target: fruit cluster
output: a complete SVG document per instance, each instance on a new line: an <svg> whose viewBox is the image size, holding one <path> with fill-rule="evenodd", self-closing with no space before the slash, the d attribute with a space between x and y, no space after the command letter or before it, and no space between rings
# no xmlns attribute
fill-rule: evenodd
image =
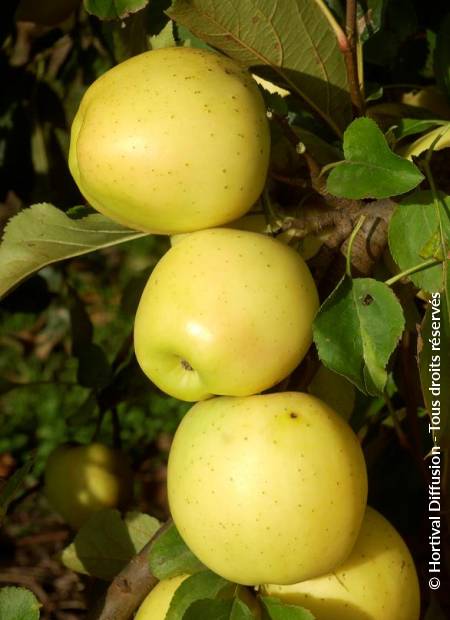
<svg viewBox="0 0 450 620"><path fill-rule="evenodd" d="M230 222L250 211L264 187L270 150L269 129L263 100L251 76L227 58L202 50L170 48L136 56L106 73L88 89L72 127L70 169L86 199L98 210L124 224L146 231L178 235L153 272L143 292L135 320L135 351L139 363L152 382L168 394L187 401L197 401L180 424L170 452L168 470L168 496L173 519L184 541L206 566L227 579L246 586L260 586L266 593L310 609L319 620L418 620L420 607L416 571L406 546L389 523L367 506L367 473L360 443L347 422L326 403L311 394L295 392L265 392L287 377L301 362L312 342L312 322L319 303L315 284L304 260L291 247L266 235L239 229ZM156 587L138 613L139 620L162 618L181 577Z"/></svg>

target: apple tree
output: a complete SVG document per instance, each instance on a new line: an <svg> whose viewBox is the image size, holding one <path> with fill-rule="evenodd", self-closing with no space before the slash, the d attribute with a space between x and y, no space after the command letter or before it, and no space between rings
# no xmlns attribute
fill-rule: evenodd
<svg viewBox="0 0 450 620"><path fill-rule="evenodd" d="M444 620L450 611L449 479L450 353L449 245L450 229L450 11L444 2L425 6L418 0L171 0L9 0L2 9L0 148L0 619L14 620Z"/></svg>

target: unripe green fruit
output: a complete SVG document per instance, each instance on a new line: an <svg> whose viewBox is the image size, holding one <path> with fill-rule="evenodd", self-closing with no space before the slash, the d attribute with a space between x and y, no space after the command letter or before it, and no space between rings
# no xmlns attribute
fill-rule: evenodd
<svg viewBox="0 0 450 620"><path fill-rule="evenodd" d="M356 397L355 388L346 378L321 365L319 369L314 376L308 387L308 392L324 401L347 421L349 420L354 410Z"/></svg>
<svg viewBox="0 0 450 620"><path fill-rule="evenodd" d="M263 588L264 594L278 598L288 604L300 605L311 611L317 620L418 620L420 613L420 596L418 580L414 564L408 549L400 536L390 523L375 510L368 508L357 542L351 554L342 565L337 568L330 574L290 586L268 585Z"/></svg>
<svg viewBox="0 0 450 620"><path fill-rule="evenodd" d="M246 585L266 583L291 584L329 572L347 558L357 538L366 507L367 479L364 458L358 440L348 425L324 403L310 395L292 392L253 396L245 398L216 398L195 404L183 419L176 433L169 456L168 473L168 498L173 519L185 542L205 565L226 579Z"/></svg>
<svg viewBox="0 0 450 620"><path fill-rule="evenodd" d="M160 581L151 591L143 601L136 614L134 620L165 620L167 612L170 606L171 601L176 591L183 581L189 577L189 575L182 575Z"/></svg>
<svg viewBox="0 0 450 620"><path fill-rule="evenodd" d="M173 47L143 53L116 66L93 83L84 96L72 128L69 162L70 169L81 191L93 207L121 223L144 231L164 233L187 232L221 225L239 217L250 209L262 191L268 167L270 139L264 103L252 76L228 58L205 50Z"/></svg>
<svg viewBox="0 0 450 620"><path fill-rule="evenodd" d="M268 236L245 231L218 228L189 234L166 253L155 268L143 292L136 315L135 326L135 352L142 369L157 386L174 397L189 401L201 400L214 394L240 396L258 393L278 383L294 369L304 356L312 341L312 322L318 307L318 296L314 281L305 263L294 250Z"/></svg>
<svg viewBox="0 0 450 620"><path fill-rule="evenodd" d="M45 493L51 506L62 516L64 520L75 528L79 528L92 513L105 508L118 508L126 506L132 498L133 475L127 459L123 454L100 443L93 443L85 446L60 446L48 458L45 470Z"/></svg>

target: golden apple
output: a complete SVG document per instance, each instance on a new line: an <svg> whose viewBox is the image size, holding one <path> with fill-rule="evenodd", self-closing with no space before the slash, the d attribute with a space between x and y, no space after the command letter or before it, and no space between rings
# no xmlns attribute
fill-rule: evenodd
<svg viewBox="0 0 450 620"><path fill-rule="evenodd" d="M160 581L151 591L144 600L140 606L135 616L134 620L165 620L167 612L170 606L171 601L176 591L183 581L189 577L189 575L182 575Z"/></svg>
<svg viewBox="0 0 450 620"><path fill-rule="evenodd" d="M291 584L329 572L347 558L358 536L366 505L367 481L365 462L358 440L346 422L322 401L308 394L288 392L238 398L220 397L197 403L187 413L176 432L169 456L168 473L168 498L173 519L185 542L203 563L224 578L245 585L266 583Z"/></svg>
<svg viewBox="0 0 450 620"><path fill-rule="evenodd" d="M51 506L62 516L64 520L75 528L79 528L93 512L107 508L120 508L126 506L131 499L132 493L133 475L127 459L122 453L99 443L93 443L88 445L72 446L60 446L48 458L45 469L44 484L45 493Z"/></svg>
<svg viewBox="0 0 450 620"><path fill-rule="evenodd" d="M426 86L424 88L404 93L401 99L402 103L410 106L428 109L439 117L450 118L450 107L446 96L435 86Z"/></svg>
<svg viewBox="0 0 450 620"><path fill-rule="evenodd" d="M260 194L264 185L269 160L270 138L264 102L256 84L250 74L226 57L204 50L182 47L174 47L150 51L131 58L110 70L90 86L83 99L72 127L69 161L70 169L81 191L92 206L124 225L150 232L169 233L185 232L222 225L240 216L249 210Z"/></svg>
<svg viewBox="0 0 450 620"><path fill-rule="evenodd" d="M354 385L343 376L330 370L326 366L321 365L308 386L308 392L324 401L345 419L349 420L354 410L356 397L355 389Z"/></svg>
<svg viewBox="0 0 450 620"><path fill-rule="evenodd" d="M268 236L245 231L217 228L190 234L168 251L155 268L144 290L136 313L134 339L136 356L142 369L157 386L167 393L182 400L191 401L201 400L215 394L243 396L257 393L274 385L287 376L303 358L312 341L312 321L318 307L318 296L314 282L306 264L294 250Z"/></svg>
<svg viewBox="0 0 450 620"><path fill-rule="evenodd" d="M300 605L311 611L317 620L419 620L420 612L420 596L418 580L413 561L406 545L398 533L388 521L373 509L368 507L356 545L351 554L344 563L329 574L315 579L289 586L269 585L263 587L264 594L276 597L289 604Z"/></svg>
<svg viewBox="0 0 450 620"><path fill-rule="evenodd" d="M301 239L295 238L294 231L289 229L282 232L277 232L276 239L296 249L300 255L305 261L309 260L318 253L323 244L323 239L310 234ZM251 211L239 219L229 223L226 227L240 230L244 230L271 235L270 227L264 214ZM170 237L171 246L175 245L184 239L189 233L180 233Z"/></svg>

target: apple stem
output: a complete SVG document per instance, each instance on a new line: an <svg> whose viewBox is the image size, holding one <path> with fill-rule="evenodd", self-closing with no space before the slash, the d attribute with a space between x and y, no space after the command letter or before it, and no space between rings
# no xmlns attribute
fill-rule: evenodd
<svg viewBox="0 0 450 620"><path fill-rule="evenodd" d="M189 363L187 360L183 359L181 361L181 365L183 368L184 369L188 371L193 371L194 369Z"/></svg>

